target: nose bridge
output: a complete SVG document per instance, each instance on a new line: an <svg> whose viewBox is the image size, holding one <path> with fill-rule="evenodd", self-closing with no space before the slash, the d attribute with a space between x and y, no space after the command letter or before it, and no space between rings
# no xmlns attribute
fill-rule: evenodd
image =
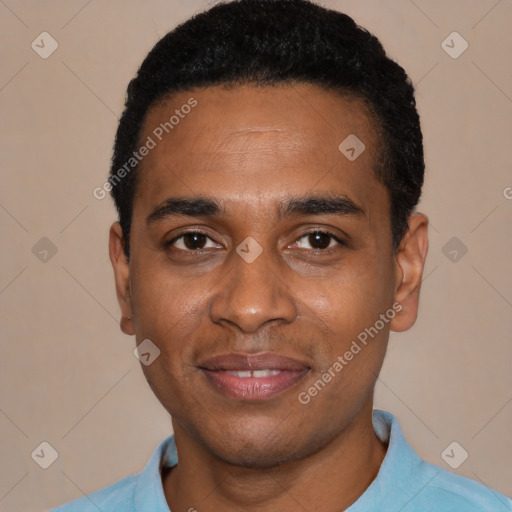
<svg viewBox="0 0 512 512"><path fill-rule="evenodd" d="M228 322L236 325L242 330L248 332L254 332L262 325L271 320L292 322L296 315L295 306L289 289L280 277L278 265L270 250L265 250L253 239L247 239L238 246L236 252L231 255L228 269L211 305L211 319L217 323Z"/></svg>

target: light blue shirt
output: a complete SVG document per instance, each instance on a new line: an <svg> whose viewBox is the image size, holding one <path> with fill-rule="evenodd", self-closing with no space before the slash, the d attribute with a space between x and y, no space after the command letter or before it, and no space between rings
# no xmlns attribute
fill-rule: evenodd
<svg viewBox="0 0 512 512"><path fill-rule="evenodd" d="M505 496L477 482L449 472L422 460L409 445L403 435L397 419L390 413L374 409L373 416L373 423L376 434L382 441L389 443L386 454L377 476L363 494L345 512L503 512L512 511L512 500ZM170 436L161 443L142 472L128 477L110 486L58 508L52 512L138 512L170 512L164 494L160 471L162 467L171 467L176 465L178 461L174 437Z"/></svg>

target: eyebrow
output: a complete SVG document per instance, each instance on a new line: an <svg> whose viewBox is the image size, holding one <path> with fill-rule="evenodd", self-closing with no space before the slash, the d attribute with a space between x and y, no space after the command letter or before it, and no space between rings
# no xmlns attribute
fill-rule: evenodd
<svg viewBox="0 0 512 512"><path fill-rule="evenodd" d="M344 216L350 215L362 217L366 215L364 209L356 204L349 198L345 196L309 196L307 197L293 198L283 201L278 208L278 215L279 219L290 216L298 215L309 216L330 214Z"/></svg>
<svg viewBox="0 0 512 512"><path fill-rule="evenodd" d="M346 196L333 196L307 196L287 199L278 202L278 220L292 216L336 215L347 216L347 215L364 217L366 214L363 208L359 206ZM167 199L155 207L146 219L147 224L177 216L202 217L217 217L226 214L226 210L221 203L214 199L205 197L191 198L176 197Z"/></svg>

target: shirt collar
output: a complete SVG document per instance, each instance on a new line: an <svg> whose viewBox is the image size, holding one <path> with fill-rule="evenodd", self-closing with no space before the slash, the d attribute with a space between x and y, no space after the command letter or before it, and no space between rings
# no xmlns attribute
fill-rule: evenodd
<svg viewBox="0 0 512 512"><path fill-rule="evenodd" d="M164 493L161 475L163 467L173 467L178 463L178 457L174 437L172 434L162 442L155 451L144 469L140 474L135 491L135 510L138 512L146 512L150 510L153 512L169 512L169 508Z"/></svg>
<svg viewBox="0 0 512 512"><path fill-rule="evenodd" d="M438 473L435 466L431 466L422 461L408 444L404 437L398 421L391 413L375 409L373 413L373 427L378 438L383 442L388 443L387 451L377 476L363 494L345 512L362 512L374 509L375 505L379 504L380 509L392 512L400 510L420 492ZM154 512L169 512L163 489L161 474L162 468L169 468L174 466L179 462L174 438L172 434L162 442L155 451L145 468L140 474L135 492L135 507L138 512L146 512L150 510Z"/></svg>
<svg viewBox="0 0 512 512"><path fill-rule="evenodd" d="M363 512L373 510L378 505L379 510L390 512L401 511L442 469L428 464L419 457L406 441L398 421L391 413L375 409L373 413L373 424L376 435L382 441L388 443L388 447L377 476L363 494L345 512Z"/></svg>

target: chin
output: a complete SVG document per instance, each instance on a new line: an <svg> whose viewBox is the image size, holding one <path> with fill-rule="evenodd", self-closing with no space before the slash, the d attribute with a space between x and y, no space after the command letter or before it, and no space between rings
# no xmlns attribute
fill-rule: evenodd
<svg viewBox="0 0 512 512"><path fill-rule="evenodd" d="M252 443L248 443L245 445L230 446L225 444L217 449L211 446L209 448L213 456L227 464L238 467L250 469L270 469L280 466L285 463L301 458L297 451L292 448L269 446L267 442L262 444Z"/></svg>
<svg viewBox="0 0 512 512"><path fill-rule="evenodd" d="M328 442L319 435L313 435L312 439L308 439L301 426L296 432L278 432L279 428L272 424L271 428L253 425L252 428L226 429L222 434L211 432L209 436L200 435L196 437L206 450L216 459L233 466L250 469L267 469L274 468L286 463L305 458L319 450Z"/></svg>

